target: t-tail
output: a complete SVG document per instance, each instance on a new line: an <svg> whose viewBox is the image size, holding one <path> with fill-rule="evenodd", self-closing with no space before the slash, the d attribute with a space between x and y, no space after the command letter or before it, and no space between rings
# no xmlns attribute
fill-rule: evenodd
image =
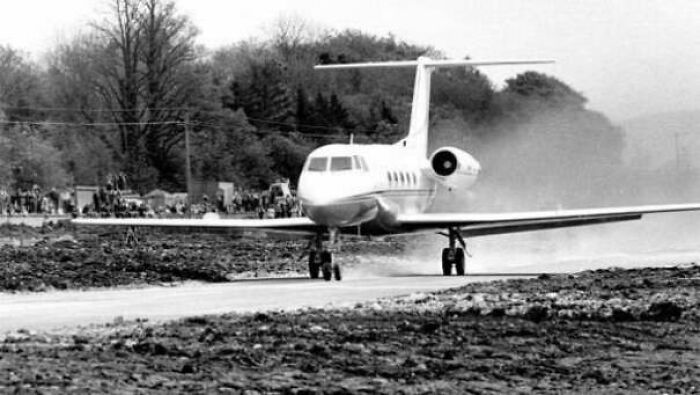
<svg viewBox="0 0 700 395"><path fill-rule="evenodd" d="M426 57L420 57L415 61L399 61L319 65L315 66L315 69L339 69L362 68L389 68L412 67L416 68L411 117L409 129L407 136L396 144L410 148L424 156L428 156L428 140L429 118L431 75L436 68L476 66L520 65L553 63L553 60L516 60L494 61L454 60L436 60Z"/></svg>

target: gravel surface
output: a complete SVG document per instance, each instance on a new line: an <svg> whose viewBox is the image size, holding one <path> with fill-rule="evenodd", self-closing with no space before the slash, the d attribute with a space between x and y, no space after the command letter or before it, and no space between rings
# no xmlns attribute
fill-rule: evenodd
<svg viewBox="0 0 700 395"><path fill-rule="evenodd" d="M297 312L196 317L154 326L144 322L121 323L66 333L39 333L21 331L7 335L0 344L0 392L39 390L44 393L87 392L133 392L378 393L696 393L700 392L700 266L670 268L596 271L569 276L543 276L537 279L505 281L471 285L452 290L360 304L351 309L329 310L311 309Z"/></svg>

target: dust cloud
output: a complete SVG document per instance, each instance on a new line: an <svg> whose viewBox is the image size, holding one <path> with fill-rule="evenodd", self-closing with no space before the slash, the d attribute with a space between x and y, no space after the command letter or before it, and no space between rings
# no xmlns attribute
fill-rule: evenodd
<svg viewBox="0 0 700 395"><path fill-rule="evenodd" d="M457 146L472 154L482 165L483 170L477 183L471 191L452 191L440 190L431 212L501 212L700 202L700 176L695 168L677 169L673 163L654 164L641 161L624 161L623 156L626 135L621 128L613 126L601 114L563 111L543 115L521 125L502 125L466 134L453 123L433 127L432 149L447 145ZM700 261L700 213L647 214L641 220L610 224L474 238L468 241L469 250L474 257L467 260L467 272L477 273L506 272L570 272L607 267L632 267L681 264ZM440 250L448 245L446 239L437 235L410 242L405 258L409 263L406 272L440 273Z"/></svg>
<svg viewBox="0 0 700 395"><path fill-rule="evenodd" d="M390 256L369 254L358 254L355 258L355 264L344 269L348 277L357 278L392 277L421 276L434 275L440 273L439 261L435 259L436 255L430 257L426 256L421 256L420 251L412 247L403 254ZM425 240L421 237L420 243L430 246L435 244L431 242L425 243ZM408 242L414 243L416 239L412 239Z"/></svg>

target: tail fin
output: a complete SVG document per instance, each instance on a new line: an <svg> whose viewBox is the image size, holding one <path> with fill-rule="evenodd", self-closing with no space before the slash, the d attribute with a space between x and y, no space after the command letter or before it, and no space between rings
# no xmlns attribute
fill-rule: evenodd
<svg viewBox="0 0 700 395"><path fill-rule="evenodd" d="M417 151L422 155L428 156L428 139L431 74L434 69L448 67L481 66L508 65L540 64L553 63L553 60L517 60L495 61L449 60L434 60L427 57L420 57L415 61L399 61L318 65L314 69L339 69L362 68L387 68L416 67L416 73L414 87L411 117L408 135L402 140L398 144Z"/></svg>

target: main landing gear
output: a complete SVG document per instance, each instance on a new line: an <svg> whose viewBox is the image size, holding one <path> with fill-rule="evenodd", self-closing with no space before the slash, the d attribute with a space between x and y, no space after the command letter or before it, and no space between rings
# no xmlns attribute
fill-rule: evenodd
<svg viewBox="0 0 700 395"><path fill-rule="evenodd" d="M450 276L452 273L452 267L454 266L457 275L462 276L465 274L465 254L466 244L460 233L458 228L454 227L448 229L448 233L439 233L446 236L449 238L449 247L442 250L442 271L444 276ZM461 247L456 247L457 242L460 242Z"/></svg>
<svg viewBox="0 0 700 395"><path fill-rule="evenodd" d="M338 281L342 280L342 272L339 262L334 262L332 250L337 249L337 229L329 229L329 249L323 249L323 233L319 231L316 235L309 253L309 261L308 263L310 279L317 279L322 274L324 281L329 281L333 278Z"/></svg>

